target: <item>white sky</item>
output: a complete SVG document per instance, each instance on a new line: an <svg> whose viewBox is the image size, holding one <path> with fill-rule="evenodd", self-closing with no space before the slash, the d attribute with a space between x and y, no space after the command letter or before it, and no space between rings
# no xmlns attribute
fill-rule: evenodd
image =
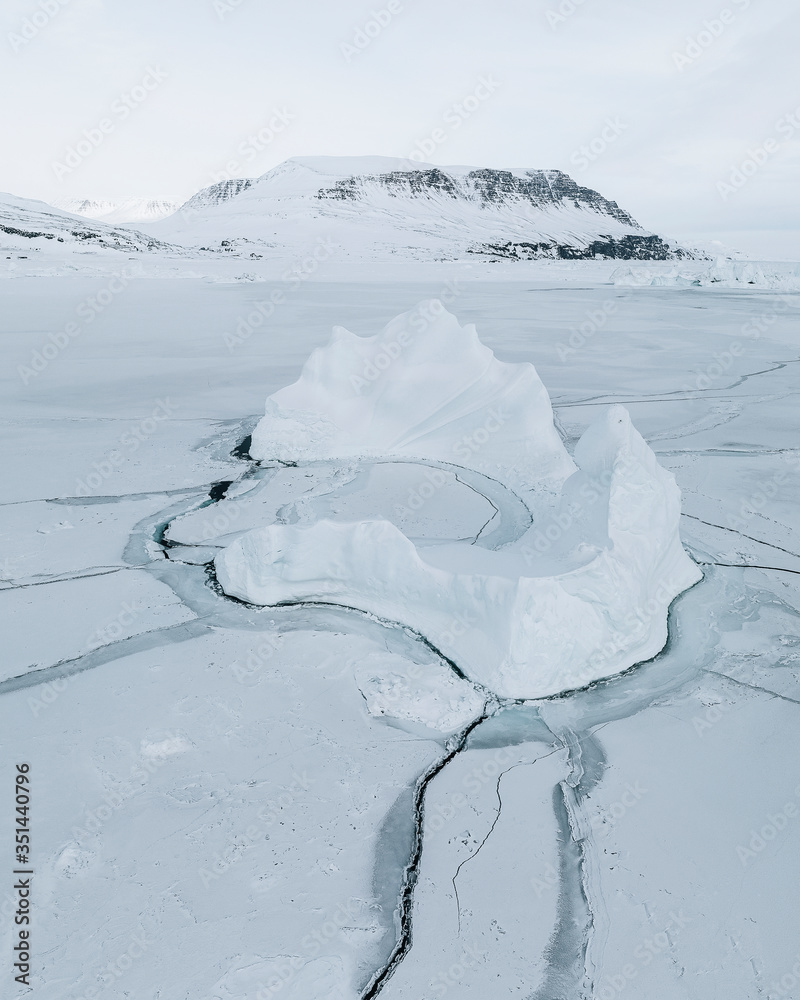
<svg viewBox="0 0 800 1000"><path fill-rule="evenodd" d="M51 201L74 197L189 196L236 160L235 176L256 176L292 155L407 155L439 126L445 138L427 158L434 162L564 169L579 182L615 199L646 227L667 235L758 238L757 231L783 231L773 238L793 242L800 258L798 179L800 160L800 4L793 0L391 0L397 12L375 38L348 60L341 49L389 0L289 0L30 0L2 0L0 7L0 90L3 114L0 190ZM113 127L78 165L59 179L52 165L106 117ZM769 139L777 140L763 164L742 187L723 199L716 186ZM457 129L444 121L449 108L472 94L482 75L501 84ZM151 65L168 76L123 118L114 102L138 85ZM281 133L245 158L237 149L269 122L275 108L294 116ZM624 127L591 163L576 162L580 147L599 139L608 118ZM673 57L706 30L706 20L718 31L701 36L698 56L679 69ZM26 19L34 18L32 38L19 45ZM796 110L798 127L778 124ZM560 8L567 14L554 24L547 14ZM59 10L48 18L41 5Z"/></svg>

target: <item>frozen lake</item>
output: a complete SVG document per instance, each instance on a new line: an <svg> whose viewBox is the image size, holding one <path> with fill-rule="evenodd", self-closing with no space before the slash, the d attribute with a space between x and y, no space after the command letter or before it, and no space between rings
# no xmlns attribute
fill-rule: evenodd
<svg viewBox="0 0 800 1000"><path fill-rule="evenodd" d="M386 997L664 998L800 997L796 889L800 868L800 769L796 723L800 702L800 446L797 423L800 295L753 288L615 287L599 264L479 271L443 266L428 280L282 280L208 281L184 266L119 281L106 263L93 274L21 274L1 282L3 495L0 600L7 624L0 694L0 737L7 757L25 747L31 770L38 980L31 995L47 1000L124 996L134 1000L355 999L372 988ZM311 349L326 343L334 323L366 336L428 297L438 297L504 361L531 361L548 389L568 451L604 405L620 402L683 493L683 542L704 579L672 604L668 646L653 660L583 691L506 708L474 726L461 745L414 721L390 723L367 712L367 685L388 669L413 676L444 666L418 637L354 612L318 607L255 608L224 598L206 573L214 540L250 527L247 491L264 481L260 514L295 523L321 516L362 517L414 491L425 469L256 468L240 446L263 413L265 397L296 378ZM519 529L516 497L455 480L403 528L420 538L475 538L496 509L498 541ZM4 940L12 935L11 882L0 911ZM0 833L2 856L13 856L8 825ZM403 891L403 870L413 860L414 882Z"/></svg>

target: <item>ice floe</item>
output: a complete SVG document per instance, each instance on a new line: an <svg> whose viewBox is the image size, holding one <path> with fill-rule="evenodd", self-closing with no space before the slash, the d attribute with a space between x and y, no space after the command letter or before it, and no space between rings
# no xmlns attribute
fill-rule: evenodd
<svg viewBox="0 0 800 1000"><path fill-rule="evenodd" d="M684 265L674 266L666 270L649 267L622 267L612 273L611 280L616 286L635 287L653 286L672 287L715 286L733 288L746 286L781 291L800 291L800 265L775 265L771 267L751 262L718 259L712 264L701 268Z"/></svg>

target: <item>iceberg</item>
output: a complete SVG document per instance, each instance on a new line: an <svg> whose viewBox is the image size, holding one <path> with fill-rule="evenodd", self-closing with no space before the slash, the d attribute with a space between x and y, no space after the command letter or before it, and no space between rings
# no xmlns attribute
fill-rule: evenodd
<svg viewBox="0 0 800 1000"><path fill-rule="evenodd" d="M571 459L554 428L549 398L531 364L504 365L439 304L425 303L391 323L378 337L359 338L337 328L329 346L313 353L298 382L271 397L253 438L253 457L289 460L407 457L465 464L518 490L534 514L530 527L513 542L494 551L464 542L414 544L387 518L345 523L322 520L310 525L271 524L242 533L215 558L216 576L226 594L260 606L315 601L345 606L414 629L476 685L501 698L537 699L580 687L622 671L657 654L666 642L668 606L702 576L684 550L679 537L680 493L672 475L662 468L621 405L612 406L584 432ZM485 425L492 412L506 415L480 448L458 453L456 446ZM376 359L394 342L404 348L382 370ZM399 337L422 314L430 318L402 344ZM557 496L550 508L533 502L540 491ZM379 374L369 379L364 363L374 365Z"/></svg>
<svg viewBox="0 0 800 1000"><path fill-rule="evenodd" d="M576 470L554 426L550 399L533 365L502 363L479 340L474 325L462 327L439 300L428 300L390 322L382 332L372 337L358 337L342 327L334 327L329 344L312 352L297 382L268 397L266 412L253 433L250 454L257 460L298 461L367 458L440 461L475 470L519 489L557 488Z"/></svg>

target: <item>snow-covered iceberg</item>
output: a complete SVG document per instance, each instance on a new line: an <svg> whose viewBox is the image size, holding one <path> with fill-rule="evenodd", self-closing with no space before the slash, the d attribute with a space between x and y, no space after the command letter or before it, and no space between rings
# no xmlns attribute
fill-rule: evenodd
<svg viewBox="0 0 800 1000"><path fill-rule="evenodd" d="M329 344L311 353L297 382L278 391L267 400L266 413L253 432L250 454L258 460L324 460L356 457L436 460L476 470L512 486L524 488L558 488L575 468L554 427L550 399L533 365L501 363L479 340L474 325L462 327L438 300L429 300L393 320L383 331L367 339L335 326Z"/></svg>
<svg viewBox="0 0 800 1000"><path fill-rule="evenodd" d="M671 474L661 468L622 406L612 406L582 435L571 461L553 427L549 399L531 365L502 365L478 341L473 329L461 330L453 317L443 311L425 328L402 364L386 367L359 405L343 393L366 356L373 360L405 328L409 313L366 342L340 332L329 347L313 354L299 382L273 397L253 439L256 457L293 458L407 455L456 462L452 444L462 439L478 416L503 405L508 416L484 451L469 454L470 465L509 483L519 479L534 496L538 467L543 487L559 486L559 499L547 514L530 504L540 514L519 540L495 552L465 543L415 545L388 519L339 524L325 519L310 526L273 524L241 534L216 559L217 578L226 593L252 603L327 602L351 607L413 628L460 668L467 677L501 697L537 698L584 685L654 656L666 642L668 604L702 575L684 551L679 538L680 493Z"/></svg>

